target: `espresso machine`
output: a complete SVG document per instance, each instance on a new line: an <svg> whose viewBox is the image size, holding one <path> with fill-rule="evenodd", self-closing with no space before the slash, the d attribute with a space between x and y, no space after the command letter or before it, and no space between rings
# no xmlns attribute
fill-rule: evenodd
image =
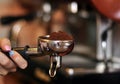
<svg viewBox="0 0 120 84"><path fill-rule="evenodd" d="M97 57L99 60L103 60L105 65L105 70L104 68L105 72L107 69L107 72L112 72L119 71L119 67L118 68L114 67L114 64L118 63L119 66L119 61L114 60L118 57L114 56L114 52L112 52L116 50L113 50L114 46L114 41L112 40L114 40L113 36L114 32L113 32L115 28L115 25L118 24L120 19L118 18L120 18L119 15L120 6L118 5L119 1L115 0L115 1L104 0L106 1L95 0L91 0L94 6L100 14L96 15L97 31L98 31L97 40L98 40L97 42L98 46L97 51ZM100 5L101 4L103 5ZM114 7L116 8L113 8Z"/></svg>
<svg viewBox="0 0 120 84"><path fill-rule="evenodd" d="M114 51L116 50L115 47L113 49L113 44L114 40L113 36L114 32L114 28L116 27L116 23L119 23L120 19L119 14L120 8L120 4L119 6L120 1L118 0L88 0L90 1L92 6L95 11L97 11L96 16L95 14L96 20L96 44L97 42L96 49L96 57L94 63L86 63L89 64L85 66L91 65L96 66L92 68L92 69L88 67L89 68L78 68L74 69L70 68L68 71L68 73L72 72L72 74L76 72L76 75L78 75L78 73L80 73L79 76L75 76L73 78L73 84L78 82L83 83L88 83L103 84L107 84L105 83L112 84L118 84L120 83L119 79L120 73L119 53L117 58L112 51ZM118 49L117 51L119 52ZM118 37L117 39L119 39Z"/></svg>

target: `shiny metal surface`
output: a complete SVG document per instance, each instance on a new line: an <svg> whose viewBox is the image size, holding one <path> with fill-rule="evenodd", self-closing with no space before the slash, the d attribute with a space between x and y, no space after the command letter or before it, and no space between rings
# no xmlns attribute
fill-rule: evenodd
<svg viewBox="0 0 120 84"><path fill-rule="evenodd" d="M39 37L38 43L39 41L38 46L39 53L41 51L44 53L48 52L51 53L55 52L59 54L57 55L63 56L71 52L74 46L74 41L72 40L49 40L49 35L45 35L47 36L43 36Z"/></svg>
<svg viewBox="0 0 120 84"><path fill-rule="evenodd" d="M73 49L74 45L74 41L72 40L49 40L49 35L45 36L43 36L39 37L38 42L38 52L41 52L46 55L47 54L51 55L50 56L50 66L49 73L51 77L54 77L56 73L57 69L61 67L61 56L63 56L69 54Z"/></svg>

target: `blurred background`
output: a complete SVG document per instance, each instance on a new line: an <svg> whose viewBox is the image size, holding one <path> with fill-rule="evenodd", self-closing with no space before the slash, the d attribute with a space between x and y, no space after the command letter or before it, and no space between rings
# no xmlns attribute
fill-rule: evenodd
<svg viewBox="0 0 120 84"><path fill-rule="evenodd" d="M18 76L13 74L12 76L10 74L10 77L16 77L19 81L18 83L21 84L27 84L25 83L32 84L64 84L85 83L90 82L88 83L107 84L105 83L114 84L119 84L120 82L120 50L119 28L120 26L119 21L120 13L117 15L110 16L115 8L118 8L118 12L120 9L120 1L116 0L105 0L102 2L99 0L87 0L34 0L22 0L19 2L23 2L23 6L27 6L31 11L39 23L46 31L46 32L42 34L49 34L56 31L64 31L68 33L73 36L75 43L73 51L69 54L65 56L62 57L62 66L57 72L56 76L53 78L49 77L48 70L49 72L49 57L47 57L33 58L30 63L31 65L25 70L20 70L18 74L20 74ZM19 33L19 29L15 29L18 28L10 25L12 28L13 33L9 37L13 43L13 46L16 46L16 42L15 42L17 38L15 32ZM103 7L102 9L98 4L104 4L102 3L106 4L108 3L115 4L110 7L114 6L113 7L112 12L108 11L107 10L108 6L104 7L104 5L100 5ZM4 1L0 0L0 3L4 4ZM4 0L7 2L9 2L9 0ZM9 19L9 21L10 21L15 19ZM7 77L9 81L9 76L9 74ZM21 44L25 42L20 42L20 44ZM16 24L16 19L14 23ZM21 80L23 82L19 83ZM108 14L105 13L107 12Z"/></svg>

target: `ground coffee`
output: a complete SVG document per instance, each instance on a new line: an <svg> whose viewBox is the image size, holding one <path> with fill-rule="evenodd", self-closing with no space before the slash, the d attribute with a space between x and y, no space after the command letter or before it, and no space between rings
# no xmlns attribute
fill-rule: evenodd
<svg viewBox="0 0 120 84"><path fill-rule="evenodd" d="M57 31L59 32L52 32L50 35L49 39L52 40L73 40L73 37L65 32L61 31Z"/></svg>

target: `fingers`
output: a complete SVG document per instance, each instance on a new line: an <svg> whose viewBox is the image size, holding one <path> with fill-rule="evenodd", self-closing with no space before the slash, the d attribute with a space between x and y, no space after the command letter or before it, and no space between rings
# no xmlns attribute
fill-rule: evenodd
<svg viewBox="0 0 120 84"><path fill-rule="evenodd" d="M11 44L9 40L5 38L1 38L0 41L0 48L4 51L10 51L11 49Z"/></svg>
<svg viewBox="0 0 120 84"><path fill-rule="evenodd" d="M22 69L25 69L27 66L28 65L26 60L18 53L15 51L10 51L9 53L11 58L17 65L18 66Z"/></svg>
<svg viewBox="0 0 120 84"><path fill-rule="evenodd" d="M6 55L1 52L0 53L0 65L6 69L7 70L11 72L12 71L17 68L16 67L15 63L13 63L13 61L9 59Z"/></svg>
<svg viewBox="0 0 120 84"><path fill-rule="evenodd" d="M26 60L18 53L16 51L12 51L11 48L11 44L9 40L7 39L2 38L2 40L0 37L0 49L2 49L3 52L1 52L0 53L0 75L3 74L1 75L5 75L10 72L15 72L16 71L16 67L18 67L22 69L25 69L27 66L28 65ZM4 52L9 52L10 57L9 57L5 55L7 54L3 53Z"/></svg>
<svg viewBox="0 0 120 84"><path fill-rule="evenodd" d="M1 66L0 67L0 76L4 76L8 74L8 71Z"/></svg>

